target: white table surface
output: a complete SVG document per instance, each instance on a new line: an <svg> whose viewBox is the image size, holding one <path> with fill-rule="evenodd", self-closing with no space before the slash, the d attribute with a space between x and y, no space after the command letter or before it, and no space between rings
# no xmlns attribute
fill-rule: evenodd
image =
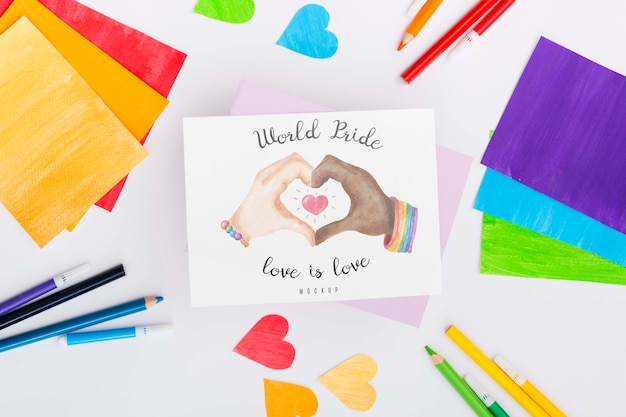
<svg viewBox="0 0 626 417"><path fill-rule="evenodd" d="M13 295L49 275L89 261L94 273L123 262L129 276L2 331L1 338L146 295L163 295L166 301L149 311L117 320L116 326L173 322L175 331L165 337L65 347L51 339L0 354L0 408L2 415L177 416L265 416L263 377L298 384L312 388L319 400L318 416L470 416L474 414L431 365L423 348L426 343L447 357L460 373L472 372L513 417L526 413L443 334L453 322L489 354L503 354L569 416L626 416L626 337L621 323L626 314L626 287L587 283L484 275L478 274L481 214L471 207L484 170L478 161L539 36L543 36L625 75L626 2L615 0L549 0L516 2L462 61L452 63L441 57L409 86L402 81L399 74L474 4L474 0L446 0L417 39L400 53L394 50L409 19L405 13L410 1L383 2L370 0L318 1L331 13L330 29L339 37L339 49L331 59L318 60L299 55L274 44L293 15L306 1L257 1L254 19L242 25L226 24L192 13L195 0L83 0L84 4L148 34L189 55L170 94L171 103L157 121L145 145L151 155L132 172L113 213L93 207L72 234L65 232L40 250L3 207L0 211L0 294ZM443 259L444 293L431 298L419 329L336 303L229 307L192 309L189 302L182 139L182 117L227 114L241 79L252 80L339 110L428 107L436 109L437 143L475 158ZM296 361L287 371L271 370L231 352L234 346L258 318L271 313L284 315L291 324L288 338L296 347ZM379 396L372 410L360 413L348 409L317 381L318 376L354 354L368 354L380 366L373 382Z"/></svg>

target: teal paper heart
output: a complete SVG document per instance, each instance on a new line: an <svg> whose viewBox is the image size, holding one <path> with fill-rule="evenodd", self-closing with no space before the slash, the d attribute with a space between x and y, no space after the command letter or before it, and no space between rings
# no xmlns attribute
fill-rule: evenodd
<svg viewBox="0 0 626 417"><path fill-rule="evenodd" d="M336 36L331 32L326 29L330 20L329 14L325 8L319 5L313 4L309 4L301 8L295 15L277 42L277 44L293 51L310 57L319 59L328 58L334 55L338 46L338 41Z"/></svg>
<svg viewBox="0 0 626 417"><path fill-rule="evenodd" d="M234 24L244 23L248 21L253 17L255 9L255 5L253 0L199 0L193 10L195 13L217 20L228 23L236 23Z"/></svg>

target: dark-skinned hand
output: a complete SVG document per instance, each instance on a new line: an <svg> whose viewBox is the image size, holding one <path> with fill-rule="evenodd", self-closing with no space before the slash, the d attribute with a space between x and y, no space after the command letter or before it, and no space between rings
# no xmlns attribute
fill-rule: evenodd
<svg viewBox="0 0 626 417"><path fill-rule="evenodd" d="M344 218L324 226L315 232L315 244L319 245L329 238L345 231L354 231L371 236L384 235L391 235L394 227L395 204L381 189L373 176L363 169L345 162L334 156L328 154L313 171L311 178L311 186L318 189L330 178L340 182L351 201L349 212Z"/></svg>

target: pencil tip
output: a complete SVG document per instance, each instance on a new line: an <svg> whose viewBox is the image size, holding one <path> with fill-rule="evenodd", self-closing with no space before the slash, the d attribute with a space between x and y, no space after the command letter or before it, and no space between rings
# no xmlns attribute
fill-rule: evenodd
<svg viewBox="0 0 626 417"><path fill-rule="evenodd" d="M156 302L157 304L163 301L163 297L161 296L157 296L156 298Z"/></svg>
<svg viewBox="0 0 626 417"><path fill-rule="evenodd" d="M398 51L402 49L416 37L408 33L405 33L398 47Z"/></svg>
<svg viewBox="0 0 626 417"><path fill-rule="evenodd" d="M425 349L430 356L434 355L437 353L428 346L426 344Z"/></svg>

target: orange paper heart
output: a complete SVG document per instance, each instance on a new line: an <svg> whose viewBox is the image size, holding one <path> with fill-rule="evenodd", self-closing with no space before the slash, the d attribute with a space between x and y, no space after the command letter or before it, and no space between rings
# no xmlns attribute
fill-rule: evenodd
<svg viewBox="0 0 626 417"><path fill-rule="evenodd" d="M266 411L267 417L311 417L317 412L318 406L318 401L315 393L306 387L298 385L274 380L264 379L265 395Z"/></svg>
<svg viewBox="0 0 626 417"><path fill-rule="evenodd" d="M318 380L342 402L351 409L358 411L367 411L374 405L376 398L376 391L369 383L375 376L377 372L377 364L373 359L365 355L355 355L337 366L318 378Z"/></svg>

